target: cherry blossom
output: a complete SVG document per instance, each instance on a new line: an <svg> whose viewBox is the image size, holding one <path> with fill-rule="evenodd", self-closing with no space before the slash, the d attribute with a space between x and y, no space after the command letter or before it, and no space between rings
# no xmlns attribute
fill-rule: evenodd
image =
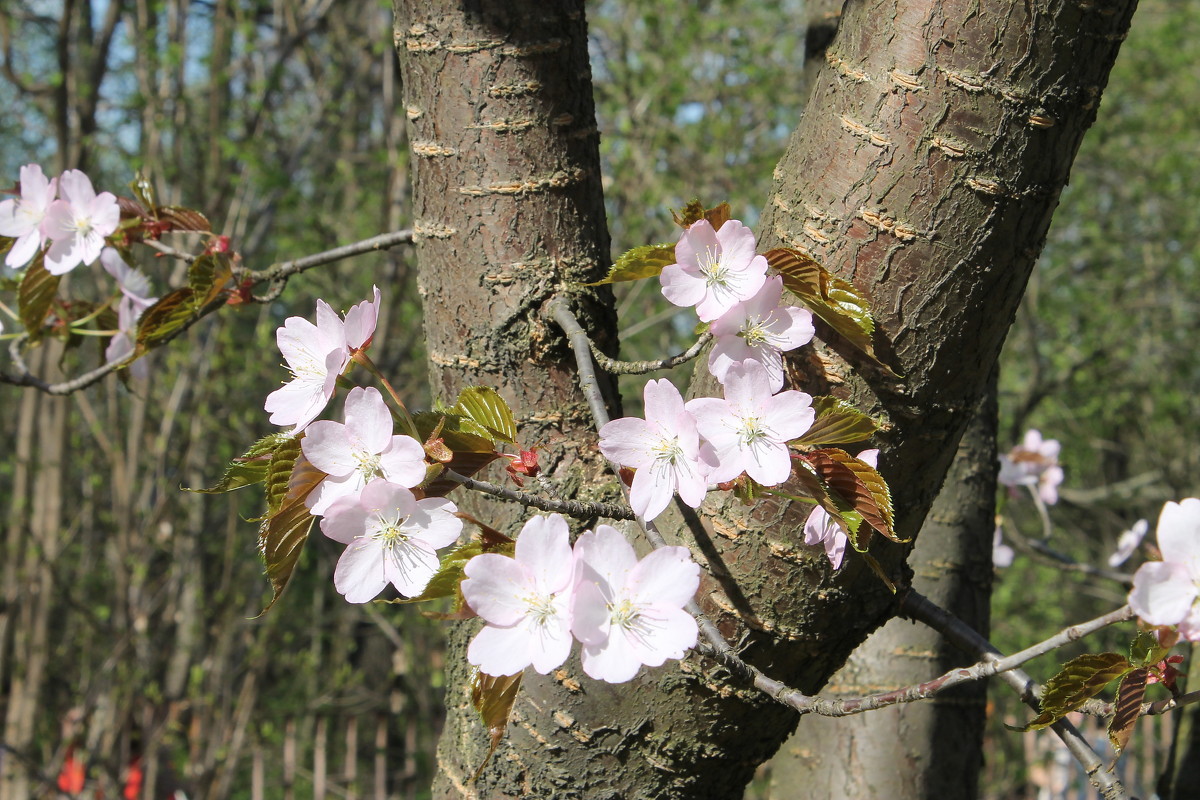
<svg viewBox="0 0 1200 800"><path fill-rule="evenodd" d="M1035 487L1040 498L1047 505L1054 505L1058 499L1057 487L1062 483L1064 475L1058 463L1060 445L1057 440L1044 440L1037 429L1027 431L1021 444L1014 447L1008 454L1000 456L1001 467L998 478L1000 483L1011 488L1022 486Z"/></svg>
<svg viewBox="0 0 1200 800"><path fill-rule="evenodd" d="M304 430L323 410L334 393L336 380L349 362L350 355L343 322L326 302L318 300L316 307L316 325L301 317L289 317L276 333L277 343L293 376L292 380L267 396L264 410L271 412L270 421L279 426L294 425L293 432Z"/></svg>
<svg viewBox="0 0 1200 800"><path fill-rule="evenodd" d="M568 525L562 516L554 514L547 517L534 517L526 523L517 538L514 558L487 552L467 562L464 572L468 578L460 585L466 602L487 624L476 636L468 647L468 661L490 676L514 675L531 665L542 675L561 665L568 656L572 645L571 626L571 608L575 585L575 558L569 543Z"/></svg>
<svg viewBox="0 0 1200 800"><path fill-rule="evenodd" d="M90 265L99 257L106 237L113 233L119 224L120 212L115 196L107 191L97 195L88 176L80 170L68 170L57 180L60 198L50 205L42 222L42 234L53 241L45 256L45 267L53 275L63 275L81 264Z"/></svg>
<svg viewBox="0 0 1200 800"><path fill-rule="evenodd" d="M1015 555L1015 553L1012 547L1004 543L1002 528L997 526L994 531L992 554L993 565L997 568L1003 569L1012 565Z"/></svg>
<svg viewBox="0 0 1200 800"><path fill-rule="evenodd" d="M697 643L697 623L683 608L693 597L699 585L699 568L685 547L665 547L656 549L639 562L630 543L613 526L599 525L594 532L586 532L577 541L575 550L579 565L579 580L574 600L572 631L583 645L582 664L584 671L593 678L613 683L631 681L642 665L659 667L669 658L679 659Z"/></svg>
<svg viewBox="0 0 1200 800"><path fill-rule="evenodd" d="M726 313L735 303L749 299L757 293L766 278L767 263L765 257L755 254L755 240L752 231L737 220L728 220L715 232L708 220L699 220L684 231L675 249L676 264L666 266L659 275L664 297L677 306L695 306L701 321L712 321Z"/></svg>
<svg viewBox="0 0 1200 800"><path fill-rule="evenodd" d="M707 490L707 474L711 465L700 460L700 444L695 419L686 409L680 394L674 385L665 379L647 382L644 391L645 419L629 417L611 421L600 429L599 448L604 456L620 465L636 469L630 492L630 504L636 514L648 520L657 517L664 509L677 491L683 501L694 508L700 505Z"/></svg>
<svg viewBox="0 0 1200 800"><path fill-rule="evenodd" d="M322 532L330 538L348 545L336 565L334 580L336 589L351 603L364 603L373 599L390 583L405 597L415 597L421 594L437 570L439 563L436 551L455 542L463 527L462 521L454 515L457 510L455 504L443 498L416 499L408 489L381 479L374 479L357 495L340 497L330 505L320 523Z"/></svg>
<svg viewBox="0 0 1200 800"><path fill-rule="evenodd" d="M700 451L717 464L707 476L710 481L720 483L732 480L744 471L755 481L765 486L774 486L786 481L792 472L787 442L800 436L813 424L815 413L811 406L812 399L807 393L791 390L772 395L771 382L765 368L756 361L749 360L732 366L727 371L723 399L699 398L689 401L686 406L696 419L698 431L705 441Z"/></svg>
<svg viewBox="0 0 1200 800"><path fill-rule="evenodd" d="M1138 617L1150 625L1177 625L1181 636L1190 641L1200 641L1200 530L1200 498L1187 498L1179 503L1169 501L1164 505L1158 521L1156 535L1163 560L1142 564L1133 576L1133 588L1129 596L1129 604Z"/></svg>
<svg viewBox="0 0 1200 800"><path fill-rule="evenodd" d="M404 487L415 487L425 479L426 471L424 448L415 439L406 435L394 435L391 414L379 391L372 387L356 387L348 393L345 404L345 423L322 420L309 425L300 447L312 465L328 475L307 496L306 503L313 515L323 515L335 500L346 495L357 495L371 480L380 477Z"/></svg>
<svg viewBox="0 0 1200 800"><path fill-rule="evenodd" d="M815 506L804 525L804 543L810 546L823 545L833 570L839 569L843 561L849 537L822 506ZM873 468L877 467L879 449L871 449L860 452L855 458Z"/></svg>
<svg viewBox="0 0 1200 800"><path fill-rule="evenodd" d="M47 179L39 165L29 164L20 168L20 197L0 202L0 235L16 239L5 259L5 265L15 269L23 267L34 257L45 241L41 228L42 222L55 197L57 189L57 179Z"/></svg>
<svg viewBox="0 0 1200 800"><path fill-rule="evenodd" d="M378 287L373 287L373 296L372 300L360 302L351 308L345 315L344 327L347 346L352 350L358 350L369 346L377 324L379 308L381 304L381 293Z"/></svg>
<svg viewBox="0 0 1200 800"><path fill-rule="evenodd" d="M103 248L100 258L101 266L117 280L122 296L117 308L118 318L118 332L113 336L105 350L105 358L108 363L122 360L134 351L137 323L142 313L158 300L150 296L150 280L144 273L128 265L114 248ZM148 365L145 359L139 359L128 366L129 373L134 379L145 380L149 375Z"/></svg>
<svg viewBox="0 0 1200 800"><path fill-rule="evenodd" d="M815 331L810 310L780 305L783 286L782 277L772 276L767 278L759 292L749 299L733 305L730 310L711 323L710 331L716 340L709 357L709 371L722 383L731 365L752 359L763 365L770 379L772 391L778 391L784 387L784 377L782 353L811 342Z"/></svg>
<svg viewBox="0 0 1200 800"><path fill-rule="evenodd" d="M1140 519L1120 535L1117 545L1117 550L1108 558L1108 565L1115 568L1125 563L1139 547L1150 527L1147 519Z"/></svg>

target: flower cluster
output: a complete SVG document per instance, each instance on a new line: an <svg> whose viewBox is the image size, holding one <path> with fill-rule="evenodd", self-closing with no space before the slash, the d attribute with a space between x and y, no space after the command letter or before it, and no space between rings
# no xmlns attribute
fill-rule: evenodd
<svg viewBox="0 0 1200 800"><path fill-rule="evenodd" d="M89 177L80 170L68 170L55 179L48 179L37 164L21 167L19 197L0 202L0 235L16 239L5 258L5 265L15 269L23 268L49 243L44 259L45 268L53 275L65 274L81 264L90 265L100 257L105 238L116 232L120 219L120 210L114 195L108 192L96 193Z"/></svg>
<svg viewBox="0 0 1200 800"><path fill-rule="evenodd" d="M636 470L629 495L633 511L648 520L659 516L675 493L688 505L698 508L711 484L732 481L743 473L766 487L786 482L792 471L787 442L802 435L813 423L812 397L799 391L782 391L785 382L782 353L808 343L814 334L811 311L781 304L783 284L780 276L767 276L767 259L755 253L754 234L738 220L728 220L716 231L707 220L696 221L683 232L675 250L677 263L663 268L660 279L664 296L678 306L695 306L700 320L710 322L715 341L708 363L710 371L724 386L724 398L697 398L685 403L677 389L667 380L650 381L644 389L645 417L613 420L601 429L600 451L612 461Z"/></svg>
<svg viewBox="0 0 1200 800"><path fill-rule="evenodd" d="M1158 520L1156 535L1162 560L1142 564L1134 575L1129 604L1138 617L1150 625L1176 625L1182 637L1190 641L1200 641L1200 498L1187 498L1179 502L1166 502Z"/></svg>
<svg viewBox="0 0 1200 800"><path fill-rule="evenodd" d="M443 498L419 498L411 491L426 479L425 448L409 435L395 435L391 412L379 391L372 387L351 389L345 400L344 422L314 420L324 409L335 390L335 383L355 352L369 347L376 326L381 294L376 287L372 301L359 302L342 319L323 301L317 302L317 325L298 317L289 318L276 332L279 345L294 379L268 396L265 406L275 424L294 426L293 433L305 432L300 447L306 461L325 474L304 500L311 514L321 517L320 528L326 536L347 545L335 569L335 587L349 602L363 603L375 598L390 582L404 597L420 596L439 566L437 551L454 543L463 529L454 503Z"/></svg>
<svg viewBox="0 0 1200 800"><path fill-rule="evenodd" d="M669 658L679 659L696 644L698 630L694 618L683 609L698 589L699 568L684 547L663 547L638 560L631 545L614 527L602 525L581 535L572 549L566 521L558 514L528 520L517 539L514 558L492 553L474 557L466 566L462 591L467 604L487 623L468 647L468 660L490 676L514 675L531 665L542 675L560 666L568 657L574 639L582 644L582 668L592 678L614 683L630 681L642 666L660 666Z"/></svg>
<svg viewBox="0 0 1200 800"><path fill-rule="evenodd" d="M1023 441L1008 453L999 457L1001 466L998 478L999 482L1013 490L1020 486L1026 486L1036 490L1039 497L1046 505L1055 505L1058 499L1058 486L1063 482L1064 473L1058 462L1060 444L1056 439L1044 440L1038 430L1032 429L1025 434Z"/></svg>

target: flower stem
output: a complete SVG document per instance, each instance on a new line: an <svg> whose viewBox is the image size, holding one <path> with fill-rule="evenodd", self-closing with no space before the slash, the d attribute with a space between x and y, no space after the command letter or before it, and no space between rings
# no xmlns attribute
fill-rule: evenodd
<svg viewBox="0 0 1200 800"><path fill-rule="evenodd" d="M401 419L409 434L420 443L422 440L411 415L395 389L370 358L366 354L364 350L356 350L352 353L351 360L366 368L383 386L399 410Z"/></svg>

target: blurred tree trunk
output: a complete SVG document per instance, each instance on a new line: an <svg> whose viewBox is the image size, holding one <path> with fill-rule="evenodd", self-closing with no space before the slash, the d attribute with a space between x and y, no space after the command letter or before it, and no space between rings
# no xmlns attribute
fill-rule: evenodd
<svg viewBox="0 0 1200 800"><path fill-rule="evenodd" d="M809 392L842 396L883 419L881 470L891 483L901 535L916 536L987 383L1083 133L1088 128L1135 3L1128 1L1099 8L1054 0L985 9L968 2L874 2L850 3L788 153L776 169L777 190L763 219L760 247L800 246L867 294L878 323L875 346L901 382L835 342L793 362L793 380ZM590 497L615 488L587 455L596 437L576 395L561 335L541 319L541 307L556 292L573 293L587 327L602 338L612 327L600 296L576 294L569 283L599 272L606 247L594 146L582 2L468 4L398 1L397 31L414 168L414 214L434 390L445 399L473 381L497 385L512 403L531 442L551 440L549 472L564 494ZM587 681L573 660L552 676L527 675L506 740L474 786L468 780L486 754L486 738L467 703L463 647L474 626L461 626L452 643L448 726L441 745L435 796L735 797L795 725L795 714L752 690L730 685L724 672L699 659L647 672L626 686ZM805 691L817 691L868 633L894 613L894 598L859 558L831 577L822 556L797 544L808 509L766 502L749 511L717 494L694 516L662 520L668 539L688 543L709 568L700 599L751 663ZM901 585L909 581L905 547L876 546L873 552ZM525 514L496 506L489 517L512 529ZM701 375L696 391L715 390Z"/></svg>
<svg viewBox="0 0 1200 800"><path fill-rule="evenodd" d="M935 800L976 797L983 758L982 743L986 718L987 682L973 682L942 694L930 702L905 704L839 719L812 715L801 720L796 731L771 762L771 800L795 799L797 785L806 787L806 797L836 800ZM995 522L997 404L994 380L959 444L959 449L907 562L913 571L914 588L986 636L989 629L989 604L993 572L992 541ZM975 663L928 627L895 617L868 637L830 680L825 696L852 698L927 681L954 668Z"/></svg>

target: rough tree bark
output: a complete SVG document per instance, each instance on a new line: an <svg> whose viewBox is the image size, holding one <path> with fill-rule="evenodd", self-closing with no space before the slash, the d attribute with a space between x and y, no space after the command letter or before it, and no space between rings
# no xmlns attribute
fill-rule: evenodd
<svg viewBox="0 0 1200 800"><path fill-rule="evenodd" d="M777 190L763 221L760 247L787 244L805 249L868 295L878 323L875 347L904 381L896 381L834 343L793 364L793 381L814 393L837 393L884 420L882 470L893 487L899 533L912 536L920 529L995 361L1083 133L1090 122L1135 4L1130 0L1099 6L1054 0L985 8L963 0L901 4L874 0L850 3L789 151L777 169ZM397 28L414 165L414 218L435 390L447 398L471 382L497 384L517 410L529 441L551 441L551 475L564 493L587 497L614 492L587 449L594 439L556 329L545 324L540 311L554 292L569 292L596 336L612 331L604 296L579 294L566 283L598 272L605 249L581 2L482 4L397 0ZM698 658L613 688L586 680L573 660L552 676L527 675L507 740L474 785L467 781L487 747L462 691L452 690L435 797L734 797L795 724L794 713L743 687ZM858 559L831 577L822 555L799 546L804 509L768 502L748 512L719 495L677 525L666 519L667 538L690 544L712 577L701 586L701 600L749 661L806 692L818 689L862 639L894 611L894 598ZM878 547L876 555L901 584L908 581L904 547ZM451 686L461 686L464 631L457 632L449 657ZM523 514L494 508L489 517L512 526Z"/></svg>

